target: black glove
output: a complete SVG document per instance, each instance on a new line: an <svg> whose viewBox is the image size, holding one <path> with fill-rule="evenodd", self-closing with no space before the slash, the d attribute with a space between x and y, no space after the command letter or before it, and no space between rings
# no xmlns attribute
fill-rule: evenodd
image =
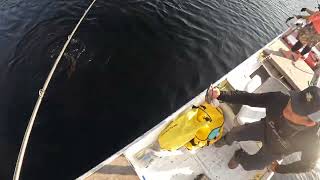
<svg viewBox="0 0 320 180"><path fill-rule="evenodd" d="M295 17L288 17L285 22L287 23L289 21Z"/></svg>
<svg viewBox="0 0 320 180"><path fill-rule="evenodd" d="M301 11L302 12L306 11L308 9L306 8L302 8Z"/></svg>

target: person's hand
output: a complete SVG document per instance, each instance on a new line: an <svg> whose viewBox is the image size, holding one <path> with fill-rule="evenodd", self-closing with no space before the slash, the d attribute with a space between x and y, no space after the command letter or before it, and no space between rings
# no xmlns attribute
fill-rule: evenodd
<svg viewBox="0 0 320 180"><path fill-rule="evenodd" d="M302 12L306 11L308 9L306 8L302 8L301 11Z"/></svg>
<svg viewBox="0 0 320 180"><path fill-rule="evenodd" d="M279 165L277 161L274 161L270 164L272 165L269 165L267 169L270 171L275 172L276 172L276 169L278 165Z"/></svg>
<svg viewBox="0 0 320 180"><path fill-rule="evenodd" d="M210 93L212 98L215 99L217 99L220 95L220 90L218 88L214 87L211 91Z"/></svg>
<svg viewBox="0 0 320 180"><path fill-rule="evenodd" d="M206 102L210 103L213 99L217 99L220 95L220 91L219 89L215 87L211 84L207 91L206 96L205 98Z"/></svg>

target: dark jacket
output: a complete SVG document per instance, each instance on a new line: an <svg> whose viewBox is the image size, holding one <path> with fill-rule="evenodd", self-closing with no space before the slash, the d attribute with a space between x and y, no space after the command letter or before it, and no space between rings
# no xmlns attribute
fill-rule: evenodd
<svg viewBox="0 0 320 180"><path fill-rule="evenodd" d="M300 173L309 171L314 168L318 159L320 150L320 141L317 133L320 125L309 127L293 125L283 117L282 112L288 103L290 97L287 95L280 92L261 93L261 94L248 93L243 91L222 91L218 99L229 103L238 104L243 104L255 107L266 107L266 117L260 120L265 122L265 137L264 144L272 153L272 154L285 156L297 152L302 152L301 160L287 165L280 165L276 168L276 172L281 173Z"/></svg>

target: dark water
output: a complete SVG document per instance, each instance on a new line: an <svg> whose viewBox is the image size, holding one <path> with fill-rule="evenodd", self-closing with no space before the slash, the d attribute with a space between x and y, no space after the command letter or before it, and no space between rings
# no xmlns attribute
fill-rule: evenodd
<svg viewBox="0 0 320 180"><path fill-rule="evenodd" d="M32 133L22 172L22 179L71 179L79 176L148 130L200 92L212 81L216 80L287 28L283 21L290 15L297 12L304 6L312 8L316 6L315 1L281 0L266 1L227 0L126 0L116 1L98 0L74 37L57 70L45 97ZM90 2L83 0L56 1L42 0L1 0L0 5L0 127L0 179L11 179L17 155L23 134L40 89L54 61L71 31Z"/></svg>

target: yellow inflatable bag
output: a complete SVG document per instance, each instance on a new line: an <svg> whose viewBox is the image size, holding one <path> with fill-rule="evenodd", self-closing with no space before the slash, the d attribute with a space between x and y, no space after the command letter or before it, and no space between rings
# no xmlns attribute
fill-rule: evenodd
<svg viewBox="0 0 320 180"><path fill-rule="evenodd" d="M220 139L222 135L224 119L223 118L222 111L218 108L206 103L204 103L198 107L194 106L189 110L183 113L176 119L171 122L160 134L158 140L160 147L165 150L176 150L185 145L188 149L192 149L202 147L206 145L211 144Z"/></svg>

